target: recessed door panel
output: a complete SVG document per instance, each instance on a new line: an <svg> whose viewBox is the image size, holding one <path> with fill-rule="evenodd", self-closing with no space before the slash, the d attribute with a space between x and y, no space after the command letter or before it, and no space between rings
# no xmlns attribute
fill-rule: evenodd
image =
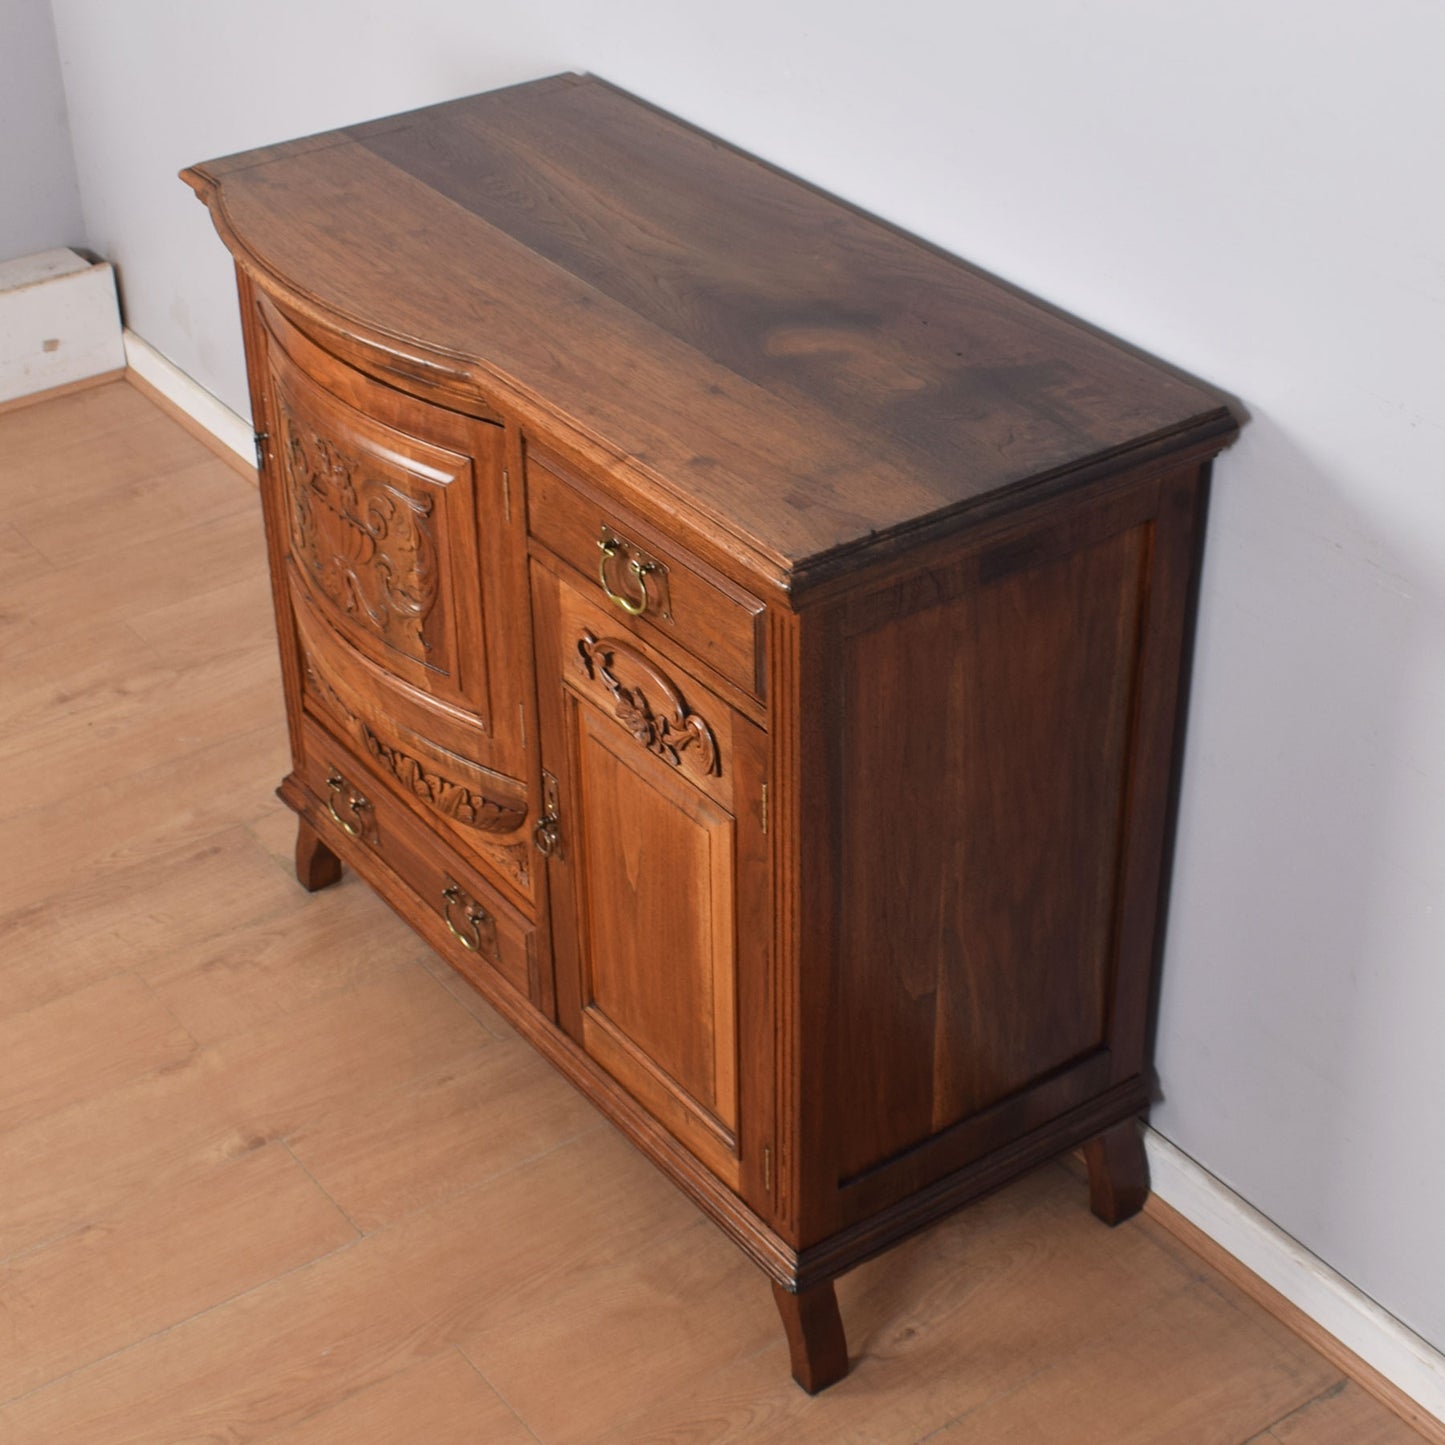
<svg viewBox="0 0 1445 1445"><path fill-rule="evenodd" d="M476 575L474 468L470 457L385 427L333 398L279 353L276 374L277 449L285 484L290 556L305 590L326 619L354 648L429 692L464 703L481 716L488 715L485 652L480 646L480 597L468 596L458 580Z"/></svg>
<svg viewBox="0 0 1445 1445"><path fill-rule="evenodd" d="M736 1122L736 987L734 953L733 819L588 705L576 710L579 847L588 928L584 970L584 1026L588 1051L606 1056L645 1093L666 1093L719 1143L731 1150Z"/></svg>

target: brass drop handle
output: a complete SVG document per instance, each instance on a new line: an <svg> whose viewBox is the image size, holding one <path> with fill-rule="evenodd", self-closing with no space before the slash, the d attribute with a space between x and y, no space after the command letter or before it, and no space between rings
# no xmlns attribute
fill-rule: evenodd
<svg viewBox="0 0 1445 1445"><path fill-rule="evenodd" d="M359 813L371 806L365 797L349 787L341 774L334 769L325 780L331 795L327 800L328 811L336 823L350 836L363 837L364 827ZM350 820L337 812L336 801L344 789L350 793L344 805L350 816Z"/></svg>
<svg viewBox="0 0 1445 1445"><path fill-rule="evenodd" d="M444 920L450 932L467 951L475 953L484 951L483 925L492 933L492 919L481 904L465 896L458 885L451 883L443 889L444 908L443 912ZM459 929L453 919L452 908L459 905L466 904L465 921L465 930Z"/></svg>
<svg viewBox="0 0 1445 1445"><path fill-rule="evenodd" d="M639 616L646 612L649 604L647 585L647 574L655 570L655 564L635 557L630 559L629 568L637 582L642 600L636 602L613 590L609 582L608 569L610 561L622 551L622 544L615 536L605 535L597 541L601 554L599 569L599 580L605 595L628 615Z"/></svg>
<svg viewBox="0 0 1445 1445"><path fill-rule="evenodd" d="M534 827L534 844L539 852L545 857L551 857L556 852L559 841L558 829L559 819L551 813L545 813L538 820Z"/></svg>
<svg viewBox="0 0 1445 1445"><path fill-rule="evenodd" d="M536 848L545 858L562 857L560 822L560 795L556 779L551 773L544 769L542 773L543 791L543 803L540 815L534 827L533 837Z"/></svg>

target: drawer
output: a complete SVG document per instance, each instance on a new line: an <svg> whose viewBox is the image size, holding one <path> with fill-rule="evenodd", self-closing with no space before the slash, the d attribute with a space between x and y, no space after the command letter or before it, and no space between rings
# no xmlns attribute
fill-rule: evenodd
<svg viewBox="0 0 1445 1445"><path fill-rule="evenodd" d="M499 976L525 997L536 998L534 928L487 880L417 823L358 757L310 719L303 724L305 753L300 770L302 783L319 804L318 813L386 866L444 926L449 936L443 956L468 977Z"/></svg>
<svg viewBox="0 0 1445 1445"><path fill-rule="evenodd" d="M661 541L653 530L600 495L548 457L529 448L526 465L529 526L532 535L594 583L596 597L618 621L682 649L755 698L765 697L765 605L673 545Z"/></svg>

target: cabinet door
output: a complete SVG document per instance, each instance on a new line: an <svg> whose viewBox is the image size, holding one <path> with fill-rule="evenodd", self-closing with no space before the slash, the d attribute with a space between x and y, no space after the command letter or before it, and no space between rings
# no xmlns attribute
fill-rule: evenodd
<svg viewBox="0 0 1445 1445"><path fill-rule="evenodd" d="M694 680L655 657L567 584L541 568L535 573L543 667L544 765L557 778L557 844L550 863L560 1022L593 1059L730 1187L745 1193L763 1185L772 1082L766 1013L767 871L763 841L764 736Z"/></svg>
<svg viewBox="0 0 1445 1445"><path fill-rule="evenodd" d="M525 769L519 709L526 658L524 542L507 504L503 427L434 406L376 382L328 355L271 308L262 310L262 376L276 521L288 593L311 644L306 659L324 686L310 689L307 705L368 727L388 749L415 756L418 737L426 753L421 765L445 774L448 753L505 776L518 780Z"/></svg>
<svg viewBox="0 0 1445 1445"><path fill-rule="evenodd" d="M459 413L391 388L324 351L264 298L253 298L248 309L248 345L258 429L267 434L262 482L296 768L304 769L303 714L345 743L420 821L464 853L525 911L537 900L534 861L527 830L537 755L526 747L531 658L523 518L510 507L503 425Z"/></svg>

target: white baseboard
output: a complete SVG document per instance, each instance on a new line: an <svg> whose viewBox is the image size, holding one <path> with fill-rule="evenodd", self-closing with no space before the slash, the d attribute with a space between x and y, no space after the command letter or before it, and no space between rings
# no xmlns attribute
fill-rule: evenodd
<svg viewBox="0 0 1445 1445"><path fill-rule="evenodd" d="M1437 1419L1445 1420L1445 1357L1153 1129L1145 1129L1152 1192Z"/></svg>
<svg viewBox="0 0 1445 1445"><path fill-rule="evenodd" d="M252 425L206 390L130 329L126 328L123 333L125 360L129 368L247 464L255 465L255 448Z"/></svg>

